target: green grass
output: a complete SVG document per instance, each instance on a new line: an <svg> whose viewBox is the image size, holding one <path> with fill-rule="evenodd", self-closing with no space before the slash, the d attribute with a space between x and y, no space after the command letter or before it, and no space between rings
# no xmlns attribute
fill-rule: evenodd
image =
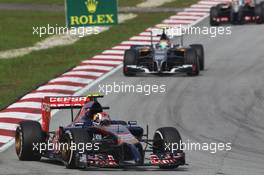
<svg viewBox="0 0 264 175"><path fill-rule="evenodd" d="M0 13L1 18L0 23L0 33L2 33L1 37L0 46L0 51L19 48L28 47L33 45L47 36L47 35L41 38L36 35L32 35L33 27L46 26L49 24L52 26L58 25L59 26L64 26L65 22L64 12L42 12L26 11L22 11L2 10ZM179 8L188 6L198 1L199 0L175 0L174 2L168 3L162 6L165 7L175 7ZM37 3L55 3L63 2L63 0L7 0L10 2ZM139 3L144 0L119 0L119 6L132 6ZM1 2L6 0L0 0Z"/></svg>
<svg viewBox="0 0 264 175"><path fill-rule="evenodd" d="M39 4L64 4L64 0L0 0L0 3L24 3Z"/></svg>
<svg viewBox="0 0 264 175"><path fill-rule="evenodd" d="M138 15L138 17L125 23L113 27L109 30L101 34L83 38L75 44L69 46L65 46L34 52L28 55L8 60L0 60L0 109L15 101L19 97L28 92L34 89L39 85L63 73L70 68L79 64L83 60L99 53L106 49L110 48L124 40L141 32L145 29L158 23L173 14L169 13L153 13L145 14L143 13ZM64 17L63 13L49 12L48 13L42 12L8 11L2 11L0 13L1 17L0 24L1 39L0 42L0 50L5 50L9 48L16 48L24 46L30 46L40 39L40 38L32 36L32 26L38 26L50 24L64 24ZM198 0L175 0L177 1L167 4L163 7L174 7L178 8L187 6L197 1ZM6 2L33 2L33 0L9 0ZM142 0L122 0L124 5L128 4L132 1L137 2ZM51 0L39 0L36 2L51 2ZM52 0L55 2L61 2L58 0ZM0 2L4 2L6 0L0 0Z"/></svg>
<svg viewBox="0 0 264 175"><path fill-rule="evenodd" d="M54 27L57 23L59 27L65 25L65 21L64 14L61 12L43 12L21 11L16 11L2 10L0 13L1 18L0 23L0 31L1 35L0 46L0 51L3 50L13 49L18 48L32 46L38 41L42 40L45 36L41 38L37 35L33 35L33 26L36 27L47 26L47 24L49 24Z"/></svg>
<svg viewBox="0 0 264 175"><path fill-rule="evenodd" d="M125 23L113 27L109 30L98 35L94 35L90 37L83 38L75 44L70 46L56 47L56 48L34 52L25 56L8 60L0 60L0 98L1 96L0 104L0 108L2 108L15 100L20 96L31 90L35 89L39 85L63 73L70 68L79 64L81 60L88 58L114 46L124 40L141 32L145 29L158 23L173 14L169 13L164 13L144 14L138 14L138 17Z"/></svg>
<svg viewBox="0 0 264 175"><path fill-rule="evenodd" d="M20 3L37 4L53 4L62 5L64 4L64 0L0 0L0 3ZM120 6L134 6L139 3L145 1L143 0L118 0L119 7Z"/></svg>
<svg viewBox="0 0 264 175"><path fill-rule="evenodd" d="M163 7L178 8L188 7L189 6L198 2L200 0L174 0L173 2L167 3L162 6Z"/></svg>
<svg viewBox="0 0 264 175"><path fill-rule="evenodd" d="M0 31L1 35L0 46L0 51L19 48L28 47L33 45L47 36L47 35L41 38L36 35L32 35L33 31L33 27L47 26L48 23L51 26L56 26L57 23L59 27L65 25L65 18L63 12L47 12L25 11L1 10L0 13L1 18L0 23ZM64 1L58 0L7 0L10 2L17 2L15 1L26 3L40 3L44 2L49 3L58 3ZM143 0L120 0L120 5L125 6L132 6L142 1ZM0 0L1 2L6 0Z"/></svg>

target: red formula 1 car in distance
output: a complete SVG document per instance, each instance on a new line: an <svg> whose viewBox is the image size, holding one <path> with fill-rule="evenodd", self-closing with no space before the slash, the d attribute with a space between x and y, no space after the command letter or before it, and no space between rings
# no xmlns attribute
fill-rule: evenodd
<svg viewBox="0 0 264 175"><path fill-rule="evenodd" d="M42 157L63 162L67 168L75 168L100 167L116 168L120 167L124 168L128 166L155 166L166 169L177 168L178 166L185 165L185 153L180 149L166 149L166 145L175 144L180 144L182 138L176 128L170 127L165 127L157 129L152 140L148 139L148 126L145 135L143 128L137 125L137 122L131 121L111 120L108 114L104 110L110 108L101 106L97 99L103 97L99 95L92 95L85 97L44 97L42 105L42 126L39 122L33 121L25 121L20 123L16 129L15 140L15 146L17 155L20 160L33 160L38 161ZM68 126L60 126L57 130L53 131L49 130L52 109L67 109L71 111L72 121ZM74 109L80 109L75 118L73 118Z"/></svg>
<svg viewBox="0 0 264 175"><path fill-rule="evenodd" d="M215 6L210 9L210 24L213 26L217 26L223 23L239 24L243 24L253 22L259 24L260 24L264 23L264 2L259 3L259 4L254 0L232 0L232 2L221 4L219 4Z"/></svg>

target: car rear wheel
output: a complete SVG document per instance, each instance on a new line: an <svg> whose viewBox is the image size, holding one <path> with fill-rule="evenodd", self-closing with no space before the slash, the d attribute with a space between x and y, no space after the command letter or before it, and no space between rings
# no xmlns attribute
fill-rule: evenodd
<svg viewBox="0 0 264 175"><path fill-rule="evenodd" d="M136 65L137 53L137 51L132 49L128 50L126 50L124 55L123 68L123 74L126 76L133 76L137 74L135 73L130 71L127 66Z"/></svg>
<svg viewBox="0 0 264 175"><path fill-rule="evenodd" d="M214 8L213 6L210 10L210 25L213 26L219 26L220 23L217 21L216 20L219 16L219 9L216 5Z"/></svg>
<svg viewBox="0 0 264 175"><path fill-rule="evenodd" d="M160 128L155 131L153 139L153 153L156 154L172 153L175 154L184 152L180 149L180 145L182 140L180 134L176 128L170 127L162 127L164 128ZM163 165L159 167L163 169L169 169L176 168L180 165ZM172 150L168 150L166 145L167 145L171 144L169 145L175 144L173 145L177 144L178 145L178 149ZM185 160L183 160L182 164L185 164Z"/></svg>
<svg viewBox="0 0 264 175"><path fill-rule="evenodd" d="M192 65L192 71L188 72L187 71L187 75L192 76L198 76L200 72L199 59L196 52L193 48L188 48L185 52L185 56L184 54L185 60L185 64L188 65Z"/></svg>
<svg viewBox="0 0 264 175"><path fill-rule="evenodd" d="M15 135L15 147L16 153L19 159L19 160L32 161L39 161L41 158L41 154L39 149L40 147L40 143L42 143L43 134L40 123L35 121L24 121L19 124L16 130Z"/></svg>
<svg viewBox="0 0 264 175"><path fill-rule="evenodd" d="M204 70L204 59L205 61L204 54L204 50L203 45L199 44L194 44L189 46L191 46L191 48L195 49L196 52L199 59L199 62L200 70Z"/></svg>
<svg viewBox="0 0 264 175"><path fill-rule="evenodd" d="M258 5L256 5L255 9L256 23L258 24L262 24L264 21L264 5L260 4Z"/></svg>
<svg viewBox="0 0 264 175"><path fill-rule="evenodd" d="M66 131L63 137L62 142L64 146L64 149L61 150L62 154L62 158L67 169L73 169L80 168L79 163L79 152L82 152L86 150L77 150L79 144L86 145L86 144L91 142L91 139L87 131L82 128L73 128ZM75 146L71 145L74 144ZM86 146L82 147L85 148L85 147Z"/></svg>

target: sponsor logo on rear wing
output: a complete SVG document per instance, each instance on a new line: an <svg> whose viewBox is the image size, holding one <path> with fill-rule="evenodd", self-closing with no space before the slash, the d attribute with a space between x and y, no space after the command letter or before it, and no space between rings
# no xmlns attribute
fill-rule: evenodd
<svg viewBox="0 0 264 175"><path fill-rule="evenodd" d="M99 98L103 98L103 95L99 94L90 94L87 96L77 96L59 97L45 97L43 100L43 106L49 106L49 108L54 109L68 108L81 107L85 104L90 101L96 101L98 97Z"/></svg>
<svg viewBox="0 0 264 175"><path fill-rule="evenodd" d="M76 107L81 107L86 103L90 101L91 101L89 97L45 97L44 103L48 104L50 107L51 108L59 108Z"/></svg>
<svg viewBox="0 0 264 175"><path fill-rule="evenodd" d="M45 133L49 132L49 127L51 115L51 109L72 109L70 110L73 111L73 107L74 108L80 108L90 101L97 101L97 98L103 98L103 95L99 94L90 94L87 96L80 96L52 97L44 97L42 103L42 109L41 107L42 113L42 128ZM73 121L73 112L72 112L71 112L72 119Z"/></svg>

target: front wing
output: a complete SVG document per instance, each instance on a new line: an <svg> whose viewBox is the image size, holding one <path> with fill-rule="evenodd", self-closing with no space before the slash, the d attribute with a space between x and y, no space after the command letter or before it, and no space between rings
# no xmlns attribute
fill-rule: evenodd
<svg viewBox="0 0 264 175"><path fill-rule="evenodd" d="M159 73L167 74L184 73L192 72L194 68L193 65L183 65L172 68L170 71L162 71L160 72L156 71L152 71L147 68L140 66L133 65L129 65L127 66L126 67L127 71L133 73L138 73L155 74L161 74Z"/></svg>
<svg viewBox="0 0 264 175"><path fill-rule="evenodd" d="M173 166L177 167L178 166L185 165L185 153L179 153L175 155L169 153L167 154L151 154L149 158L147 158L148 162L146 163L139 164L131 162L118 162L120 161L113 159L115 158L111 155L99 154L91 155L83 154L79 155L79 167L82 168L92 167L105 168L116 168L125 167L138 166L136 167L143 166Z"/></svg>

